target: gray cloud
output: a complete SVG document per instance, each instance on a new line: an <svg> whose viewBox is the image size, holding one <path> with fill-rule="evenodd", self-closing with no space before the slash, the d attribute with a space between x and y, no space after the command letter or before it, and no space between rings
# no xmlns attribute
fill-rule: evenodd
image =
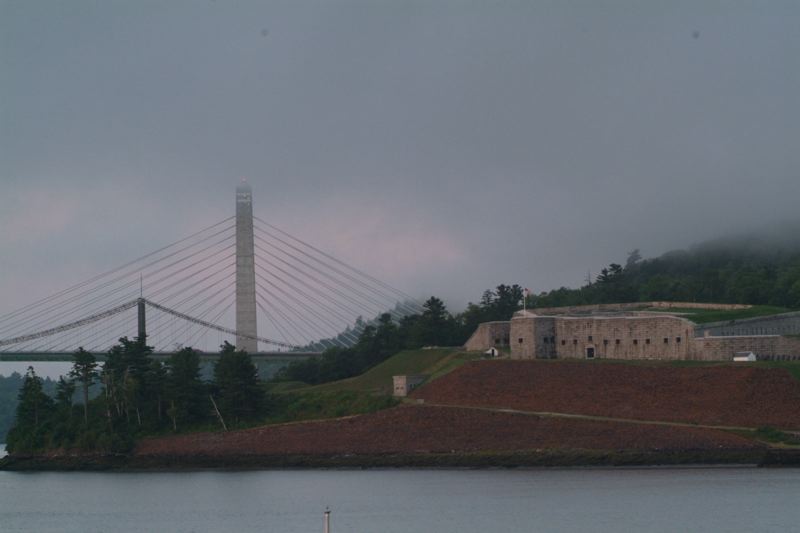
<svg viewBox="0 0 800 533"><path fill-rule="evenodd" d="M401 2L216 2L0 2L0 269L0 312L9 310L233 214L233 185L244 175L254 184L256 213L413 294L441 293L458 306L499 282L518 282L539 290L580 283L588 268L595 271L637 246L650 256L717 235L795 216L800 184L799 32L800 10L796 4L672 3L665 7L634 2Z"/></svg>

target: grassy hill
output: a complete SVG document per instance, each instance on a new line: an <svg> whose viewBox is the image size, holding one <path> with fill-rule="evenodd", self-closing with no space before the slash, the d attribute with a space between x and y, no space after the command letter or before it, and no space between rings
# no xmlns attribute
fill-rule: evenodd
<svg viewBox="0 0 800 533"><path fill-rule="evenodd" d="M403 374L426 374L433 378L445 374L478 357L476 354L463 352L455 349L431 349L407 350L398 353L359 376L314 386L310 386L300 382L281 382L269 384L271 411L265 422L270 423L332 418L373 412L396 405L399 401L392 397L392 376Z"/></svg>
<svg viewBox="0 0 800 533"><path fill-rule="evenodd" d="M400 352L361 375L346 379L314 386L296 387L289 389L293 392L312 392L357 391L388 395L392 395L392 376L404 374L424 374L435 376L445 373L476 357L475 354L470 354L453 349L443 348L431 349L407 350Z"/></svg>

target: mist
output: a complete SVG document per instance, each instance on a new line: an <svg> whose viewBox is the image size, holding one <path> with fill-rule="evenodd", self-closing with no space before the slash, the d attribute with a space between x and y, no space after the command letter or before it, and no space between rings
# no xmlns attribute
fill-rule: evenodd
<svg viewBox="0 0 800 533"><path fill-rule="evenodd" d="M113 3L81 1L0 2L0 312L10 311L233 215L235 185L244 176L253 185L255 214L420 299L436 293L456 310L497 283L518 283L535 291L582 284L586 276L638 248L646 258L726 235L740 235L760 229L792 237L800 189L800 71L796 67L800 51L800 6L791 2L760 4L672 2L665 6L628 2L291 2L195 1Z"/></svg>

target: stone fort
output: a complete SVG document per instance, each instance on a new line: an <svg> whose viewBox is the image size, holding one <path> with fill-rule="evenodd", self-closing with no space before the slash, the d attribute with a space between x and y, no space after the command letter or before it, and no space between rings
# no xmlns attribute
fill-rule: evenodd
<svg viewBox="0 0 800 533"><path fill-rule="evenodd" d="M800 359L800 312L698 325L681 316L680 312L671 310L692 308L722 310L745 309L748 305L728 304L703 304L680 302L640 302L631 304L610 304L555 308L543 308L517 312L510 321L482 323L465 344L466 351L486 351L493 347L508 350L512 359L590 359L599 358L632 360L641 359L670 360L732 360L735 356L752 352L758 359L769 360Z"/></svg>

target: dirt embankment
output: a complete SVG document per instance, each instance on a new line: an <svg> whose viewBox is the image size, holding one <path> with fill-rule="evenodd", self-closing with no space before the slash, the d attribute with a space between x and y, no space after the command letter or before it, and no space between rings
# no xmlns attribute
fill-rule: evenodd
<svg viewBox="0 0 800 533"><path fill-rule="evenodd" d="M322 456L339 455L426 454L555 450L751 450L761 448L750 440L721 431L697 428L660 426L581 420L574 420L456 408L405 406L369 414L341 419L269 426L225 433L202 433L143 440L135 450L135 456L174 456L317 455Z"/></svg>
<svg viewBox="0 0 800 533"><path fill-rule="evenodd" d="M433 403L457 405L510 408L529 411L552 412L644 420L694 423L708 425L753 427L770 426L786 429L800 429L800 383L785 370L727 366L679 367L576 362L510 361L475 361L415 391L411 396Z"/></svg>
<svg viewBox="0 0 800 533"><path fill-rule="evenodd" d="M222 433L211 432L142 439L131 455L115 457L39 457L6 459L6 469L90 469L113 468L142 469L226 467L256 468L290 466L328 467L333 466L523 466L718 463L800 464L800 450L774 448L727 431L701 427L546 416L498 411L493 408L562 413L652 421L691 423L726 426L800 428L800 386L786 371L727 366L678 368L667 366L521 361L487 361L471 363L416 390L412 396L426 401L353 417L275 425Z"/></svg>

